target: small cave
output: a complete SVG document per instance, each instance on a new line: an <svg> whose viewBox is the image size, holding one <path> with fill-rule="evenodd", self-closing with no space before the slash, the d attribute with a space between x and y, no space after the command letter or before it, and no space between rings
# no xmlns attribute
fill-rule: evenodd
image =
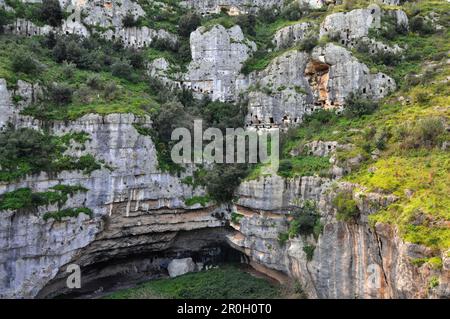
<svg viewBox="0 0 450 319"><path fill-rule="evenodd" d="M334 104L330 103L329 97L328 86L330 65L326 63L315 60L311 60L307 65L305 70L305 74L314 93L315 97L315 105L320 106L323 108L328 109L334 108Z"/></svg>

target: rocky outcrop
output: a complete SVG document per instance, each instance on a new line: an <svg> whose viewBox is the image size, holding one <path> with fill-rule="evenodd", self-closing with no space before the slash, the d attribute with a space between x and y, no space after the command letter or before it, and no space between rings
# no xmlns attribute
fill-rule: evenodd
<svg viewBox="0 0 450 319"><path fill-rule="evenodd" d="M330 183L329 179L311 176L305 177L299 177L287 180L281 177L276 175L272 176L262 177L260 179L247 181L240 186L237 191L238 200L237 205L255 210L263 211L286 213L293 208L295 200L319 200L321 193Z"/></svg>
<svg viewBox="0 0 450 319"><path fill-rule="evenodd" d="M331 43L323 47L317 47L312 54L312 60L306 71L309 77L311 86L316 94L316 99L323 104L325 108L334 108L344 106L346 97L352 92L359 93L363 96L373 99L380 99L396 89L396 85L393 79L382 73L372 74L367 66L361 63L355 58L344 48Z"/></svg>
<svg viewBox="0 0 450 319"><path fill-rule="evenodd" d="M328 15L323 22L320 29L320 36L329 35L332 37L338 37L344 41L343 44L349 41L367 36L370 28L379 28L381 25L381 9L376 5L372 5L365 9L358 9L347 12L341 12Z"/></svg>
<svg viewBox="0 0 450 319"><path fill-rule="evenodd" d="M345 48L330 43L323 47L316 47L310 56L304 52L292 50L273 60L265 70L250 74L246 81L238 80L239 91L243 92L248 91L248 105L249 109L246 121L248 127L257 128L276 127L300 124L305 116L317 109L340 109L344 107L347 96L351 93L358 93L370 99L380 99L396 89L396 85L393 79L382 73L372 74L367 66L361 63Z"/></svg>
<svg viewBox="0 0 450 319"><path fill-rule="evenodd" d="M244 63L256 49L256 44L244 38L241 28L237 25L231 28L227 29L221 25L215 25L209 28L200 27L190 35L190 44L192 60L185 73L171 73L171 67L168 61L163 58L156 59L148 65L148 71L149 75L161 81L165 84L173 88L179 88L188 89L192 91L195 97L200 98L208 95L212 100L229 101L236 101L239 93L239 75Z"/></svg>
<svg viewBox="0 0 450 319"><path fill-rule="evenodd" d="M305 70L309 57L306 53L294 50L288 52L273 60L265 70L251 74L249 77L248 96L248 107L249 109L246 121L248 126L256 128L263 127L284 126L301 123L305 115L310 113L314 110L312 92L305 74Z"/></svg>
<svg viewBox="0 0 450 319"><path fill-rule="evenodd" d="M183 259L175 259L170 262L168 266L168 268L169 276L173 278L173 277L177 277L188 273L193 272L196 270L196 265L193 261L192 258L185 258Z"/></svg>
<svg viewBox="0 0 450 319"><path fill-rule="evenodd" d="M356 220L345 222L336 220L336 209L333 205L333 198L340 192L351 192L355 186L350 184L324 184L320 187L312 184L316 192L307 194L308 188L289 189L288 195L282 194L278 189L286 189L287 185L292 185L292 180L283 180L285 186L280 185L282 178L266 177L259 180L244 183L238 192L242 198L234 210L242 216L238 225L232 224L237 233L228 236L229 242L248 256L255 262L271 269L287 274L301 283L311 298L419 298L448 296L448 272L424 266L420 268L413 265L411 261L416 258L431 257L431 251L424 247L403 242L398 235L394 227L378 223L373 229L368 222L368 216L397 200L394 196L372 193L352 192L360 213ZM290 218L281 208L287 206L285 196L302 200L308 199L317 201L323 227L321 234L317 239L312 236L299 236L288 240L284 243L280 241L280 234L287 231ZM428 289L428 281L434 277L439 278L439 285L433 290Z"/></svg>
<svg viewBox="0 0 450 319"><path fill-rule="evenodd" d="M282 0L185 0L180 3L185 7L195 10L203 15L217 14L223 11L227 12L230 15L236 15L254 13L263 8L281 9L286 3ZM315 8L321 8L328 0L296 0L299 5Z"/></svg>
<svg viewBox="0 0 450 319"><path fill-rule="evenodd" d="M359 48L363 47L367 49L368 53L373 54L377 54L381 52L386 52L396 54L401 54L403 50L397 45L391 46L376 40L369 38L369 33L370 29L379 29L383 27L382 22L383 16L392 16L398 27L408 28L408 19L406 13L401 10L391 10L383 11L377 4L373 4L364 9L358 9L347 12L341 12L328 15L324 20L320 28L320 36L327 36L332 39L339 42L341 45L352 48Z"/></svg>
<svg viewBox="0 0 450 319"><path fill-rule="evenodd" d="M240 27L237 26L227 29L220 25L216 25L209 29L201 27L191 34L190 41L192 56L192 60L181 84L183 87L188 88L201 95L209 95L213 100L232 101L236 99L235 87L236 80L244 62L250 57L252 51L256 49L256 45L252 42L246 40Z"/></svg>
<svg viewBox="0 0 450 319"><path fill-rule="evenodd" d="M112 1L61 1L62 8L71 9L69 17L63 21L61 27L52 27L48 25L38 26L31 22L23 19L17 19L14 23L4 26L4 32L6 33L24 36L46 35L51 32L59 34L76 34L80 36L87 37L94 33L109 40L116 40L122 42L124 46L140 48L151 45L155 40L161 40L166 41L170 45L175 45L178 41L177 36L165 30L156 30L146 27L124 27L123 20L125 16L130 15L136 20L145 15L144 11L138 3L130 0L116 0Z"/></svg>
<svg viewBox="0 0 450 319"><path fill-rule="evenodd" d="M87 25L98 26L104 28L119 28L123 27L123 20L125 16L130 15L136 20L140 17L144 17L145 13L141 6L136 1L128 0L119 0L105 1L101 0L87 1L72 1L68 1L63 7L70 2L79 10L86 14L83 20Z"/></svg>

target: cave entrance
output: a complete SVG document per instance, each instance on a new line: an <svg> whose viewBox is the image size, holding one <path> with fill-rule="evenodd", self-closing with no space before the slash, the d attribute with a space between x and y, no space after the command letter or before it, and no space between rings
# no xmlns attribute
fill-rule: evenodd
<svg viewBox="0 0 450 319"><path fill-rule="evenodd" d="M325 109L329 109L334 108L334 103L330 102L328 86L330 65L326 63L315 60L311 60L307 65L305 70L305 74L314 93L315 97L315 104Z"/></svg>
<svg viewBox="0 0 450 319"><path fill-rule="evenodd" d="M37 298L94 298L122 289L132 287L151 280L167 277L167 266L174 259L191 258L197 265L202 264L202 269L223 264L234 264L247 263L248 259L245 254L231 246L227 241L227 237L233 230L226 227L210 228L189 231L180 231L165 249L157 249L154 244L149 244L146 249L132 249L128 252L115 255L107 256L109 252L103 252L86 265L81 264L82 285L80 289L68 289L66 285L67 274L64 266L56 278L40 291Z"/></svg>

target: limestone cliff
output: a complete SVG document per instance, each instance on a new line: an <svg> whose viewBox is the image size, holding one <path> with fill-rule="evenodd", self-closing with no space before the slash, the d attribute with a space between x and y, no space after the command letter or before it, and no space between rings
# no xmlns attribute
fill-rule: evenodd
<svg viewBox="0 0 450 319"><path fill-rule="evenodd" d="M183 202L187 199L202 194L202 190L195 190L181 182L182 178L161 172L157 167L157 158L154 144L150 138L139 134L133 125L138 124L151 127L151 119L139 118L130 114L113 114L105 116L91 114L69 123L57 122L52 124L51 130L56 136L69 132L86 132L90 137L83 151L75 147L67 152L71 154L90 153L110 167L98 170L87 176L81 172L63 172L54 177L44 173L26 178L17 183L0 183L0 192L4 193L25 187L37 192L47 190L51 187L62 183L66 185L81 185L87 189L87 193L74 196L66 203L66 207L86 206L94 211L93 219L81 214L77 219L65 218L59 221L53 219L43 220L44 212L55 210L56 207L41 207L38 211L12 212L1 212L0 252L0 293L2 297L33 297L69 262L82 257L79 263L84 266L134 253L167 250L179 232L223 226L225 222L223 213L214 209L197 205L190 207ZM42 123L27 117L17 115L4 81L0 81L2 122L9 113L9 122L18 127L34 127L39 129ZM200 246L209 244L206 240ZM31 94L30 90L21 94Z"/></svg>
<svg viewBox="0 0 450 319"><path fill-rule="evenodd" d="M199 264L220 258L225 245L241 252L255 268L277 278L289 277L301 283L310 298L449 298L450 253L406 242L395 225L371 222L370 217L400 199L391 192L374 191L339 179L358 167L363 160L358 148L368 147L367 156L375 159L379 156L386 137L370 125L354 131L368 140L363 146L330 138L342 134L339 130L327 134L326 139L295 145L288 154L293 157L325 157L330 166L324 174L310 174L288 178L276 175L255 177L243 181L236 191L236 201L218 205L212 203L187 205L188 199L204 197L207 191L186 181L198 167L186 164L184 173L172 174L159 169L157 146L151 137L140 133L139 128L153 130L152 113L144 116L114 112L107 115L87 114L75 120L59 121L40 121L21 112L45 94L41 84L19 80L11 88L5 79L0 79L0 131L11 125L16 128L34 128L60 137L68 133L85 133L89 139L70 146L65 154L74 156L91 155L102 165L88 175L79 170L29 175L12 182L0 182L0 196L24 188L43 193L57 185L81 186L87 191L74 194L60 208L57 204L17 210L2 210L0 214L0 298L50 297L68 292L65 283L67 265L75 263L83 267L84 280L97 290L96 281L125 273L146 274L150 279L166 273L169 262L175 258L193 258ZM244 27L204 23L183 39L190 49L191 61L174 69L174 52L166 52L146 61L147 82L158 78L166 88L190 91L197 100L208 97L214 100L245 105L247 113L245 122L247 130L284 129L299 127L309 115L319 110L344 111L349 96L357 94L364 99L379 101L388 96L400 86L389 74L373 69L355 54L359 46L366 46L369 55L389 53L401 58L408 46L389 45L371 36L371 31L382 29L384 20L392 18L397 28L409 29L408 15L400 9L384 10L381 4L398 5L398 0L383 0L369 6L343 12L328 12L343 1L298 0L304 10L309 6L321 19L289 21L272 33L264 45L248 35ZM61 27L42 26L21 18L5 26L5 34L32 37L51 33L76 34L86 37L97 34L108 40L119 40L124 46L146 50L160 39L177 48L181 37L164 29L144 26L124 27L123 19L128 15L137 20L146 16L145 6L130 0L100 1L82 1L60 0L61 7L81 10L81 20L65 20ZM230 0L194 0L181 2L180 10L192 9L208 19L215 14L228 18L256 12L263 8L281 12L286 1ZM292 212L302 203L313 202L318 212L317 233L287 235L294 218ZM93 213L61 218L44 218L48 212L75 207L88 207ZM336 202L341 194L349 195L355 214L343 221ZM258 52L266 44L264 60L244 75L243 68ZM442 263L441 268L416 262L437 256ZM447 111L442 98L431 114L439 116ZM420 89L411 99L420 100L434 94ZM302 43L311 38L317 39L311 50L304 50ZM144 96L148 90L139 91L139 84L130 81L132 87ZM412 117L421 117L422 107L415 107ZM436 172L432 172L424 184L431 185ZM342 160L337 154L342 152L352 153ZM394 120L403 121L406 111ZM340 130L351 130L351 123ZM446 84L444 77L435 82ZM448 221L438 221L448 226Z"/></svg>
<svg viewBox="0 0 450 319"><path fill-rule="evenodd" d="M395 201L395 197L371 193L367 194L354 193L360 213L358 219L350 223L336 220L336 210L333 204L333 199L339 191L353 189L356 185L342 183L333 185L330 181L318 178L298 178L287 181L281 178L267 177L259 180L245 182L238 191L239 200L235 207L235 212L242 215L239 224L234 224L237 233L228 236L230 243L248 255L252 260L268 268L267 273L276 270L298 280L305 288L311 298L411 298L446 297L449 292L448 269L436 270L429 266L418 268L411 263L412 259L430 257L431 251L425 247L406 243L400 239L394 228L383 224L369 225L367 217L382 207ZM292 206L294 199L311 200L318 202L323 230L317 240L312 236L294 238L280 244L279 234L288 229L289 219L287 213ZM434 276L440 277L440 285L432 291L428 291L428 281ZM305 247L313 247L313 255L308 258Z"/></svg>

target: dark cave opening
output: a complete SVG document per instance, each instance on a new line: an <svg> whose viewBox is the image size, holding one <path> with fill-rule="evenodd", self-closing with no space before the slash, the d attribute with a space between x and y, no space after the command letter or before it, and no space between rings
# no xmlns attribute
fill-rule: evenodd
<svg viewBox="0 0 450 319"><path fill-rule="evenodd" d="M151 251L135 253L131 251L127 254L105 260L104 256L96 258L103 259L99 262L93 262L85 266L80 265L81 275L81 289L69 289L66 282L71 273L66 272L66 267L62 267L56 277L45 287L39 293L37 298L73 299L78 298L96 298L117 290L130 288L148 281L168 277L167 266L174 259L192 258L196 264L201 263L205 268L227 263L247 263L248 259L243 253L231 247L227 242L225 236L230 230L226 228L216 229L212 228L200 230L180 232L168 249L157 251Z"/></svg>

